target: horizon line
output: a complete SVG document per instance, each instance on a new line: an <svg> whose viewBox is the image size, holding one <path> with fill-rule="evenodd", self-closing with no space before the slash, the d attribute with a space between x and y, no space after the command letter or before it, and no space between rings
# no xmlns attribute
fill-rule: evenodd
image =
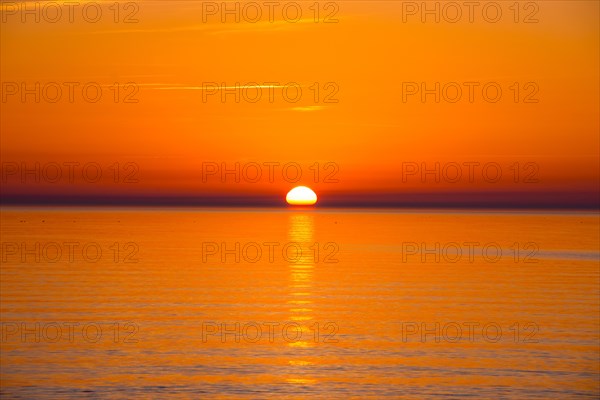
<svg viewBox="0 0 600 400"><path fill-rule="evenodd" d="M165 207L254 208L264 207L317 209L328 208L421 209L430 209L517 210L565 210L600 211L600 195L596 192L583 194L574 198L571 193L560 193L546 193L542 196L521 193L517 198L513 193L479 193L468 196L448 193L436 194L403 194L401 199L397 194L372 197L360 196L348 196L344 198L331 198L319 199L316 205L304 207L290 206L283 198L272 196L171 196L160 195L132 196L104 195L100 196L80 195L0 195L0 207L51 207L70 206L93 207Z"/></svg>

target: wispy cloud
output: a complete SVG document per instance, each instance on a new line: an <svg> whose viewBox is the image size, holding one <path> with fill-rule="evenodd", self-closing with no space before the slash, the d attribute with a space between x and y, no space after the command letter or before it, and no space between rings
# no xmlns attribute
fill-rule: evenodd
<svg viewBox="0 0 600 400"><path fill-rule="evenodd" d="M289 87L289 85L266 85L262 84L254 85L225 86L218 86L212 85L212 81L210 85L196 86L185 85L152 83L139 85L140 86L148 86L155 90L191 90L208 91L221 90L244 89L251 89L258 88L262 89L283 88ZM301 84L300 87L305 88L310 86L306 84Z"/></svg>
<svg viewBox="0 0 600 400"><path fill-rule="evenodd" d="M294 23L287 21L260 21L253 23L247 22L233 23L222 23L218 22L197 24L182 26L143 28L111 29L93 31L89 32L81 31L80 34L98 34L147 33L164 33L187 32L204 32L210 35L231 34L255 32L264 32L279 31L289 29L294 29L297 25L314 24L314 20L309 18L305 19L301 19Z"/></svg>
<svg viewBox="0 0 600 400"><path fill-rule="evenodd" d="M324 106L318 106L312 105L314 106L295 107L291 108L292 111L308 112L317 111L327 108Z"/></svg>

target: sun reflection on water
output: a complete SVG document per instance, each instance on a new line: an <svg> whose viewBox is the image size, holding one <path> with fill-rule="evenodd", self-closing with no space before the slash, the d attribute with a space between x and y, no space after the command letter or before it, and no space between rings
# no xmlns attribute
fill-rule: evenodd
<svg viewBox="0 0 600 400"><path fill-rule="evenodd" d="M314 243L314 225L313 216L308 214L291 214L290 218L289 233L289 241L297 244L302 250L302 254L298 257L296 262L290 262L289 266L290 272L289 299L286 303L290 305L289 312L289 320L298 324L303 336L298 340L288 342L288 346L298 350L296 357L288 362L292 368L290 377L285 381L290 384L299 385L315 384L316 380L306 376L311 373L311 368L315 363L305 360L303 354L305 349L314 348L313 333L310 327L313 319L313 295L312 291L313 285L314 261L313 254L310 248Z"/></svg>

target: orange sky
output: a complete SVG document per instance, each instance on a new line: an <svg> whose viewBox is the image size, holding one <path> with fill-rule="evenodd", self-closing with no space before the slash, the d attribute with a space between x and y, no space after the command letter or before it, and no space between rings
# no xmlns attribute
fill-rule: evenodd
<svg viewBox="0 0 600 400"><path fill-rule="evenodd" d="M466 6L458 23L443 21L454 14L440 14L441 22L410 8L422 2L358 1L320 2L317 23L312 2L297 2L303 15L295 24L281 16L284 5L293 18L295 12L288 2L280 2L269 22L268 5L258 2L264 18L255 24L246 20L254 15L247 2L240 2L240 23L235 22L235 15L207 14L223 2L172 1L120 2L117 16L113 2L81 2L69 22L68 8L61 2L63 17L51 24L55 11L39 5L39 17L22 13L24 7L35 9L35 2L2 2L1 68L2 82L1 154L3 165L3 195L19 193L51 193L199 195L229 195L282 194L297 184L305 184L323 195L345 193L367 196L382 193L460 192L522 192L573 191L598 193L599 165L599 2L589 1L521 2L517 24L511 2L500 2L502 15L498 23L487 22L481 8L475 8L471 24ZM55 183L30 178L24 185L11 166L72 162L100 164L104 177L96 184L62 179ZM225 163L232 168L237 161L242 169L250 163L296 163L302 167L302 179L293 183L276 168L273 182L269 182L267 166L259 183L203 175L203 163ZM417 175L402 176L408 165L447 166L451 163L493 163L501 168L503 178L493 183L477 175L456 182ZM255 103L229 95L221 102L221 92L209 92L213 82L231 88L238 82L266 85L298 83L303 94L296 104L285 100L280 86L275 88L272 103L264 86L261 99ZM414 82L434 89L436 81L448 88L463 87L462 99L454 103L428 95L423 103L419 93L411 96L402 91ZM122 180L126 163L136 163L135 184L115 184L110 166L118 161ZM92 81L102 87L102 97L96 104L84 100L81 88ZM481 88L490 81L502 89L502 98L494 104L483 99ZM101 4L102 16L96 24L84 20L82 8L88 3ZM535 182L522 182L526 169L515 179L514 164L535 168ZM40 81L40 103L28 94L22 102L21 83L31 88ZM54 104L47 100L55 91L52 81L63 88L62 98ZM134 85L120 88L119 103L114 102L114 82ZM477 82L472 103L465 82ZM66 82L77 82L71 103ZM135 91L136 103L123 103L124 96ZM332 171L337 182L322 182ZM518 102L514 101L516 81L519 88ZM317 179L314 172L316 162L320 173ZM315 82L320 90L315 100Z"/></svg>

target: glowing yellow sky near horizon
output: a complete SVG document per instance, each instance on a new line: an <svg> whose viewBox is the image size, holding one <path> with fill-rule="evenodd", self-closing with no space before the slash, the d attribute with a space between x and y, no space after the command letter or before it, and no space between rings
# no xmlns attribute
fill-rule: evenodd
<svg viewBox="0 0 600 400"><path fill-rule="evenodd" d="M102 101L92 104L83 101L79 90L73 103L21 102L17 94L2 101L0 153L3 161L91 161L100 162L131 161L139 164L143 179L137 187L193 192L197 189L232 193L275 187L216 182L199 185L197 178L202 162L298 162L305 167L332 162L339 166L337 185L299 181L316 190L381 191L419 186L401 183L401 162L498 162L506 168L514 162L536 162L540 168L540 188L597 188L599 136L599 3L594 1L539 1L538 23L515 23L504 1L502 21L489 24L476 12L474 23L422 23L416 14L403 23L402 2L370 1L338 1L337 23L323 23L326 2L322 2L317 24L307 2L300 2L304 16L296 23L285 22L277 12L275 22L221 22L218 14L203 22L202 3L194 1L138 2L137 23L114 23L112 14L106 14L97 24L87 23L75 13L75 23L22 23L19 15L7 15L7 2L2 3L2 83L97 82L104 88ZM503 90L503 99L495 104L483 101L480 90L473 104L468 101L434 103L432 95L424 104L416 94L403 103L403 82L440 84L472 82L497 82ZM219 94L206 96L208 82L233 86L250 82L298 83L304 92L298 103L285 102L280 94L270 103L264 90L260 102L219 102ZM135 82L137 104L113 103L110 85ZM519 82L520 99L529 92L523 86L532 81L539 89L536 103L514 102L510 86ZM132 12L120 1L120 20ZM276 182L275 188L284 192L292 187L286 182ZM324 103L325 96L332 93L337 102ZM315 81L319 88L319 101L314 101ZM112 2L105 2L102 9L106 12Z"/></svg>

